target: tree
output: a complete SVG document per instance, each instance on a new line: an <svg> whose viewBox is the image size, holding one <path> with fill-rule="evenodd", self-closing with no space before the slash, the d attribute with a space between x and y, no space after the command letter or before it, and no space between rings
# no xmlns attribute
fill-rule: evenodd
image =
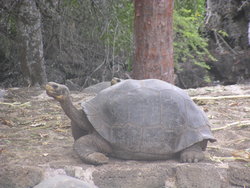
<svg viewBox="0 0 250 188"><path fill-rule="evenodd" d="M173 51L173 33L172 24L173 10L174 0L135 0L135 21L134 25L135 33L135 60L133 64L133 77L137 79L155 78L163 80L174 84L174 74Z"/></svg>
<svg viewBox="0 0 250 188"><path fill-rule="evenodd" d="M20 39L20 50L21 56L20 60L22 72L28 85L32 86L37 84L42 85L47 82L47 79L45 69L45 63L43 53L43 44L41 20L41 14L36 4L36 1L24 0L21 1L19 13L18 18L18 24Z"/></svg>

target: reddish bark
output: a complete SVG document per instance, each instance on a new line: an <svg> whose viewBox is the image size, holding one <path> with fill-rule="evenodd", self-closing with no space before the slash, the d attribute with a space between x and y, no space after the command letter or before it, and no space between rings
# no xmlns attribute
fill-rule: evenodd
<svg viewBox="0 0 250 188"><path fill-rule="evenodd" d="M172 26L173 12L173 8L174 0L135 0L135 48L135 60L133 64L133 78L138 79L157 78L174 84L174 75L173 52L173 31Z"/></svg>
<svg viewBox="0 0 250 188"><path fill-rule="evenodd" d="M22 0L19 8L18 26L20 41L20 59L21 69L27 85L31 86L38 85L36 84L42 85L47 82L47 78L45 70L45 62L43 52L43 47L42 26L42 22L40 10L39 10L35 1L26 0Z"/></svg>

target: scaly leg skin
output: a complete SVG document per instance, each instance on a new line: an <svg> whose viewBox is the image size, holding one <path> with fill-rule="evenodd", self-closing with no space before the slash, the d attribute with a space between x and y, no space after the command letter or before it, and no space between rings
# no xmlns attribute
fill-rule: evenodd
<svg viewBox="0 0 250 188"><path fill-rule="evenodd" d="M92 135L87 135L80 138L75 141L74 145L74 149L80 158L85 162L91 164L98 165L108 163L109 159L105 154L106 153L111 153L111 148L107 142L98 135L96 134L90 134Z"/></svg>
<svg viewBox="0 0 250 188"><path fill-rule="evenodd" d="M181 151L180 156L180 161L183 162L191 163L195 163L204 159L204 154L202 150L202 144L204 143L200 142L198 143L197 143L185 149L186 150Z"/></svg>

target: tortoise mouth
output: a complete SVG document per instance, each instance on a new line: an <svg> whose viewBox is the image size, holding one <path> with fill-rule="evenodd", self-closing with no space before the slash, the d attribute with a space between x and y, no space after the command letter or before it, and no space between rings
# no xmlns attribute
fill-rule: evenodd
<svg viewBox="0 0 250 188"><path fill-rule="evenodd" d="M51 96L51 95L54 96L53 94L56 94L53 87L51 85L47 84L45 86L46 93Z"/></svg>

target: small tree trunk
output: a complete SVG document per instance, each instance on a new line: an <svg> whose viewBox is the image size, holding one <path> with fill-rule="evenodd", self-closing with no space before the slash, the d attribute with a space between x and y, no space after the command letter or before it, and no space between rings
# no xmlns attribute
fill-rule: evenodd
<svg viewBox="0 0 250 188"><path fill-rule="evenodd" d="M20 37L20 52L21 60L20 58L21 65L21 69L26 81L29 86L32 86L36 84L42 85L47 82L47 79L45 69L45 63L43 53L43 44L41 22L41 15L39 10L36 5L36 1L30 0L22 0L20 6L19 13L18 26Z"/></svg>
<svg viewBox="0 0 250 188"><path fill-rule="evenodd" d="M137 79L155 78L163 80L174 84L174 75L173 52L173 31L172 26L173 12L173 8L174 0L135 0L135 54L135 61L133 64L133 77Z"/></svg>

